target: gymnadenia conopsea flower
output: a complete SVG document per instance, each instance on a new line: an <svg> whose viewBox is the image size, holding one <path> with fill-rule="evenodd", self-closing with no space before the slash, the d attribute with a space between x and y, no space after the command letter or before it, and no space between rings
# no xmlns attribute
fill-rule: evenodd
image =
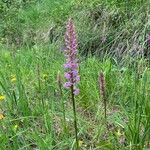
<svg viewBox="0 0 150 150"><path fill-rule="evenodd" d="M77 84L80 80L79 71L78 73L79 66L78 61L79 63L77 56L78 56L78 52L77 48L78 44L77 43L77 39L75 29L75 27L72 19L70 18L67 23L66 29L65 40L65 47L66 47L64 51L65 56L66 60L66 64L65 62L64 67L66 70L64 77L65 77L67 81L64 85L65 88L70 89L71 94L72 106L73 106L74 120L75 135L76 141L76 149L79 150L78 133L77 123L76 110L75 99L75 95L77 95L79 94L79 90L76 86Z"/></svg>
<svg viewBox="0 0 150 150"><path fill-rule="evenodd" d="M80 80L80 78L78 70L79 65L78 62L77 53L78 55L77 45L77 41L75 29L73 22L72 18L71 20L70 18L67 24L65 38L65 45L66 47L64 51L66 59L66 63L64 64L64 68L67 69L64 76L65 76L65 77L67 81L64 85L64 87L68 89L73 88L73 93L74 95L78 95L79 94L79 90L76 86L77 84Z"/></svg>

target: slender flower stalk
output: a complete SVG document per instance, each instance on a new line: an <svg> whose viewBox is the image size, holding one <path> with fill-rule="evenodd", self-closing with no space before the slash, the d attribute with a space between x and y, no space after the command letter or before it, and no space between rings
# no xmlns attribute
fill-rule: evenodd
<svg viewBox="0 0 150 150"><path fill-rule="evenodd" d="M71 97L73 109L74 117L74 126L75 130L76 144L77 145L76 149L79 150L78 135L77 121L76 112L75 99L75 95L77 95L79 94L79 90L76 86L77 84L80 80L80 78L78 70L79 64L78 66L77 51L77 41L75 29L74 24L72 19L69 19L66 27L65 42L66 49L64 51L66 59L66 64L65 62L64 67L66 70L64 77L65 77L67 81L64 85L65 88L70 89L71 93Z"/></svg>
<svg viewBox="0 0 150 150"><path fill-rule="evenodd" d="M106 82L105 84L105 78L103 73L101 72L99 75L99 84L100 90L100 94L102 98L104 106L104 114L106 125L107 128L107 110L106 97L105 90L105 86Z"/></svg>

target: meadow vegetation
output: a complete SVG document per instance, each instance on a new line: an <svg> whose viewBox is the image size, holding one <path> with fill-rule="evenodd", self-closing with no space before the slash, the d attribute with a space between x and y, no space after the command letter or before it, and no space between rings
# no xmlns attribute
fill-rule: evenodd
<svg viewBox="0 0 150 150"><path fill-rule="evenodd" d="M75 97L78 131L78 140L80 149L87 150L146 150L150 149L150 40L146 39L150 32L150 0L144 0L129 1L119 0L109 0L105 1L101 0L34 0L28 1L22 0L6 1L2 0L0 3L0 150L28 150L32 149L51 150L71 150L76 149L74 126L74 117L72 109L72 103L69 90L65 89L63 85L66 81L64 77L64 67L65 59L64 55L65 43L64 37L66 30L66 24L69 18L73 18L75 26L78 41L79 67L80 80L78 87L81 93ZM99 77L99 73L103 73L105 82L105 97L107 108L106 113L107 121L105 117L104 104L104 99L100 88Z"/></svg>

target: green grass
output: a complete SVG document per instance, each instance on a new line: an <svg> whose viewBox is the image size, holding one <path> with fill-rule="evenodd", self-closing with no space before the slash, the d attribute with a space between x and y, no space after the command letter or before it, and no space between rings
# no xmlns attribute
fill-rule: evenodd
<svg viewBox="0 0 150 150"><path fill-rule="evenodd" d="M68 92L63 90L64 97L60 97L59 89L57 83L57 74L59 70L62 76L64 71L62 66L64 62L63 53L60 52L58 46L54 45L49 45L47 46L41 46L30 49L27 48L21 49L15 52L1 48L1 66L0 73L1 94L6 96L6 99L0 103L2 113L4 114L5 118L1 120L0 138L1 142L1 149L30 149L34 148L41 149L72 149L74 142L73 115L71 107L71 102L68 97ZM77 104L77 112L79 131L79 139L84 142L81 147L84 149L91 149L95 147L98 149L141 149L145 146L148 146L150 125L150 115L149 113L150 105L149 101L150 97L150 82L149 78L150 74L150 70L144 60L138 61L135 67L132 62L129 61L124 67L121 67L112 60L108 58L100 61L95 57L90 57L85 60L81 60L80 68L81 82L79 86L81 91L80 95L76 98ZM106 81L107 99L108 109L107 107L109 131L105 128L104 119L104 115L101 98L99 98L98 77L99 71L103 71L105 75ZM63 127L64 125L62 102L60 101L65 101L66 125L67 129L65 132ZM11 82L12 75L16 77L16 81ZM137 69L142 67L142 71ZM119 146L121 142L123 146Z"/></svg>
<svg viewBox="0 0 150 150"><path fill-rule="evenodd" d="M3 6L1 18L0 29L0 96L5 96L5 100L0 100L0 150L26 150L30 149L53 150L68 150L75 149L75 138L74 131L72 105L68 91L63 88L61 93L58 81L58 74L61 79L61 85L65 82L63 65L65 61L63 52L61 50L64 44L65 23L69 16L73 17L78 35L80 59L80 72L81 80L79 84L80 93L76 98L77 116L79 133L78 134L81 149L86 150L94 149L99 150L146 150L150 149L150 77L150 66L149 55L145 56L137 55L143 50L149 52L149 43L146 42L146 37L149 32L149 1L143 2L139 0L135 3L130 3L130 8L124 1L110 0L105 2L96 0L88 0L84 1L78 0L62 0L52 1L46 0L42 1L34 1L24 4L23 1L14 1L9 9L5 4L0 2ZM104 72L106 84L107 116L107 129L105 125L103 102L99 89L98 76L100 72Z"/></svg>

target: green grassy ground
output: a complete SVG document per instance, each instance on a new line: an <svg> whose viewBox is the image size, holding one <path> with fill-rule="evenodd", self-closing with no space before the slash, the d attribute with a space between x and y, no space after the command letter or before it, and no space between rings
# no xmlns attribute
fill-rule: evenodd
<svg viewBox="0 0 150 150"><path fill-rule="evenodd" d="M150 64L149 57L138 57L136 54L133 58L129 53L118 53L119 50L127 51L131 52L136 43L136 50L142 48L147 48L146 37L149 30L149 26L148 22L141 24L142 15L141 10L147 11L149 1L145 2L143 7L138 3L131 4L129 8L136 8L132 11L137 13L128 19L124 12L127 11L124 3L119 4L117 1L107 1L104 6L101 2L94 0L92 2L89 0L84 2L79 0L65 1L65 0L53 2L44 0L43 2L37 2L33 1L33 4L25 5L19 12L13 6L12 12L7 11L8 16L4 18L5 30L5 37L1 31L0 58L0 144L0 149L5 150L23 150L38 149L45 150L49 149L62 150L68 150L75 149L75 139L73 121L72 103L70 99L69 92L63 88L61 93L58 82L58 75L62 85L65 81L63 76L64 72L63 64L65 62L63 53L61 50L64 44L63 40L65 29L65 22L69 16L74 17L76 27L78 35L80 58L80 71L81 81L79 85L80 93L76 98L77 115L79 134L78 132L80 148L84 150L137 150L150 149L150 88ZM107 114L107 128L104 115L103 101L99 91L99 87L98 78L99 72L103 72L105 76L106 86ZM120 19L124 16L123 20L115 21L115 25L112 23L115 15ZM100 39L106 37L104 44ZM99 19L93 20L97 14ZM10 19L13 14L17 17ZM22 21L17 22L18 16ZM103 7L103 11L99 12ZM148 13L146 15L148 20Z"/></svg>
<svg viewBox="0 0 150 150"><path fill-rule="evenodd" d="M63 54L59 51L57 46L53 45L29 49L21 49L14 53L6 50L2 50L1 61L1 94L6 96L5 100L1 101L1 113L5 116L1 121L1 127L0 132L2 144L1 145L1 149L30 149L34 148L43 149L70 149L73 147L74 140L73 123L73 119L71 106L71 102L68 97L68 92L63 89L63 98L60 94L57 82L57 73L60 72L63 80L63 70L62 65L64 61L63 58ZM112 60L107 58L101 61L93 57L81 61L80 68L81 81L80 86L81 94L76 98L77 104L77 111L79 130L79 139L83 142L81 146L84 149L91 149L95 147L97 149L142 149L142 147L147 146L149 139L149 134L150 116L149 111L150 107L149 103L150 95L150 79L149 81L150 71L143 60L140 60L135 67L130 60L127 65L122 68ZM99 97L98 78L99 71L103 71L105 73L106 81L107 98L108 108L107 107L109 131L105 126L104 120L103 103ZM67 130L64 131L63 108L62 101L65 101L65 106Z"/></svg>

